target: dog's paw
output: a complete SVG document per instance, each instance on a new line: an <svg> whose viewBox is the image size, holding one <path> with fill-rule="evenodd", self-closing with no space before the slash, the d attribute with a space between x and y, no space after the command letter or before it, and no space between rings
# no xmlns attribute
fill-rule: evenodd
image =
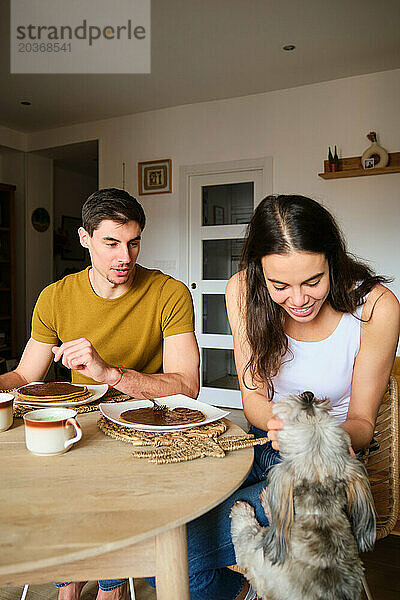
<svg viewBox="0 0 400 600"><path fill-rule="evenodd" d="M238 501L233 506L230 513L231 521L231 535L235 551L236 561L239 567L243 570L247 570L252 564L255 556L258 550L259 538L261 527L256 518L254 508L246 502L242 501Z"/></svg>
<svg viewBox="0 0 400 600"><path fill-rule="evenodd" d="M254 517L255 513L254 509L251 505L246 502L242 501L237 501L232 507L230 514L230 518L245 518Z"/></svg>
<svg viewBox="0 0 400 600"><path fill-rule="evenodd" d="M255 512L253 507L245 501L238 501L233 506L230 513L231 521L231 533L234 542L237 541L238 537L242 535L244 531L250 531L252 536L254 533L253 529L257 528L258 523L255 517Z"/></svg>

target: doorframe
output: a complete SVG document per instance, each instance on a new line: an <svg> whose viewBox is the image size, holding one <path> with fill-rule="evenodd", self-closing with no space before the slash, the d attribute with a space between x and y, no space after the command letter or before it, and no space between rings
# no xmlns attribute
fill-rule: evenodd
<svg viewBox="0 0 400 600"><path fill-rule="evenodd" d="M189 233L190 229L189 218L190 184L190 177L197 175L204 175L253 170L262 170L262 197L273 193L273 160L271 156L252 159L245 159L232 161L189 165L180 166L179 183L180 196L179 201L179 262L178 275L180 280L189 285Z"/></svg>

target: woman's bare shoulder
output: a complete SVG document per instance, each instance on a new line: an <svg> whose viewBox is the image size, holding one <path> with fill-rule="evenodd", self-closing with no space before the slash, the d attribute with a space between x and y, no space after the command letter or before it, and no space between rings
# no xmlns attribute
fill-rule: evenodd
<svg viewBox="0 0 400 600"><path fill-rule="evenodd" d="M244 297L246 285L246 275L245 271L239 271L232 276L229 280L226 287L226 295L228 299L235 298Z"/></svg>
<svg viewBox="0 0 400 600"><path fill-rule="evenodd" d="M389 330L399 333L400 324L400 305L398 300L391 290L382 284L377 284L370 292L364 306L361 317L363 321L362 328L383 335Z"/></svg>
<svg viewBox="0 0 400 600"><path fill-rule="evenodd" d="M370 319L374 317L378 320L383 321L387 319L387 323L393 324L398 323L400 316L400 306L399 301L394 293L388 288L382 284L378 284L372 289L367 298L363 312L363 318Z"/></svg>
<svg viewBox="0 0 400 600"><path fill-rule="evenodd" d="M229 322L233 333L242 330L245 319L245 314L246 282L245 272L241 271L232 276L226 287L226 304Z"/></svg>

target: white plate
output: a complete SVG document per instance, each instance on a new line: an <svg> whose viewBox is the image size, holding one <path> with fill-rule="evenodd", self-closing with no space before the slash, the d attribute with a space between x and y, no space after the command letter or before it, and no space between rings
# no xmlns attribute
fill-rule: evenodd
<svg viewBox="0 0 400 600"><path fill-rule="evenodd" d="M68 407L73 406L77 406L93 402L98 399L99 399L106 393L108 389L108 385L106 384L89 385L83 384L74 384L77 385L85 385L91 394L90 396L84 399L73 401L47 402L21 400L18 396L16 392L15 397L15 402L24 405L46 407L56 407L63 406ZM44 383L42 382L32 382L31 384Z"/></svg>
<svg viewBox="0 0 400 600"><path fill-rule="evenodd" d="M182 407L199 410L206 415L206 419L201 422L191 424L171 426L154 426L136 423L126 423L120 419L121 413L128 410L154 406L149 400L136 400L113 404L107 403L101 403L99 406L100 410L105 417L115 423L130 428L141 431L164 432L187 429L216 421L221 418L226 417L229 413L213 406L190 398L183 395L174 395L167 397L159 398L155 399L158 404L165 404L171 409L178 407Z"/></svg>

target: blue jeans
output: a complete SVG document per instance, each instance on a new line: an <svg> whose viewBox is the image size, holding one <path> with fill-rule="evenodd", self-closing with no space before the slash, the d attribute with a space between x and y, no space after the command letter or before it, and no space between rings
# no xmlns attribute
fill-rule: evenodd
<svg viewBox="0 0 400 600"><path fill-rule="evenodd" d="M114 580L100 580L98 581L99 587L102 591L110 591L120 586L125 583L128 579L116 579ZM61 583L58 582L53 584L58 588L59 588L63 587L67 585L72 582L65 582Z"/></svg>
<svg viewBox="0 0 400 600"><path fill-rule="evenodd" d="M279 452L275 451L269 443L254 447L254 460L252 469L244 483L233 495L218 506L187 525L189 577L191 600L233 600L240 592L243 586L244 578L240 573L234 572L225 567L236 564L234 547L231 539L229 514L234 503L239 500L243 500L251 504L255 509L257 519L264 526L269 525L259 499L259 494L265 486L265 478L271 467L281 461ZM257 437L266 437L266 432L251 426L250 431ZM154 587L155 583L154 578L147 578L148 583Z"/></svg>

